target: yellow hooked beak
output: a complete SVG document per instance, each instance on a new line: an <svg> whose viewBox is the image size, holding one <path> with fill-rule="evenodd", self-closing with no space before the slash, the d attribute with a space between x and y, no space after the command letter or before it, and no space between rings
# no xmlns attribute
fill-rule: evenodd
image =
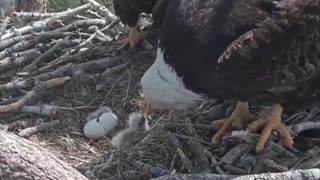
<svg viewBox="0 0 320 180"><path fill-rule="evenodd" d="M146 119L150 119L148 118L152 115L154 111L151 107L147 100L144 98L143 104L143 108L144 116Z"/></svg>

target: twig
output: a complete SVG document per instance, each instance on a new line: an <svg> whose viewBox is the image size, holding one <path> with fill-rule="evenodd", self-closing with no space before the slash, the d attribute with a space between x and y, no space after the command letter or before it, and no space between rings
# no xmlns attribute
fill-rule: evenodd
<svg viewBox="0 0 320 180"><path fill-rule="evenodd" d="M49 105L42 105L38 106L22 106L20 110L19 111L21 112L32 113L40 115L44 115L49 116L51 117L56 115L57 114L59 110L62 110L58 107Z"/></svg>
<svg viewBox="0 0 320 180"><path fill-rule="evenodd" d="M107 68L107 70L101 74L101 78L103 79L107 77L107 76L112 74L125 68L131 61L130 59L129 61L123 64L109 68ZM108 82L104 81L100 84L97 84L96 86L96 90L99 91L103 90L106 87L107 83Z"/></svg>
<svg viewBox="0 0 320 180"><path fill-rule="evenodd" d="M13 12L14 15L18 18L26 18L39 19L46 18L59 15L61 13L46 13L30 12Z"/></svg>
<svg viewBox="0 0 320 180"><path fill-rule="evenodd" d="M299 180L317 180L320 176L320 169L316 168L318 169L299 170L295 170L286 172L278 173L267 173L250 175L240 176L229 175L211 174L180 174L166 175L161 177L155 178L150 179L153 180L166 180L170 179L179 180L187 180L191 179L204 180L230 180L228 179L237 180L253 180L257 179L270 180L275 180L273 179L282 180L292 179Z"/></svg>
<svg viewBox="0 0 320 180"><path fill-rule="evenodd" d="M63 32L72 31L77 29L81 27L97 26L99 25L103 26L106 25L106 20L100 19L87 19L85 20L79 20L75 21L68 25L64 27L54 30L54 32Z"/></svg>
<svg viewBox="0 0 320 180"><path fill-rule="evenodd" d="M84 0L87 2L91 4L94 8L98 10L98 12L102 13L104 17L110 21L112 21L118 18L113 14L104 6L100 4L94 0Z"/></svg>
<svg viewBox="0 0 320 180"><path fill-rule="evenodd" d="M46 25L51 22L58 20L61 20L68 17L71 17L77 14L85 11L91 7L91 5L90 4L87 4L83 5L79 7L73 9L69 9L65 11L59 13L54 16L48 18L40 21L34 22L37 24L41 24Z"/></svg>
<svg viewBox="0 0 320 180"><path fill-rule="evenodd" d="M248 144L240 144L238 145L226 153L221 159L219 163L219 164L223 164L224 163L230 165L243 154L248 152L254 148L254 145Z"/></svg>
<svg viewBox="0 0 320 180"><path fill-rule="evenodd" d="M34 86L35 84L35 80L33 79L28 79L28 80L12 82L5 84L1 84L0 87L0 91L9 91L19 89L30 88Z"/></svg>
<svg viewBox="0 0 320 180"><path fill-rule="evenodd" d="M31 40L27 41L22 41L16 44L11 47L4 50L0 52L0 60L6 57L8 57L12 55L12 53L17 52L25 51L29 49L34 48L36 44L37 44L35 40Z"/></svg>
<svg viewBox="0 0 320 180"><path fill-rule="evenodd" d="M267 159L266 157L266 159L262 158L262 160L266 165L279 171L282 172L288 171L288 168L280 165L281 164L278 164L271 159ZM313 168L312 166L311 168Z"/></svg>
<svg viewBox="0 0 320 180"><path fill-rule="evenodd" d="M28 35L19 36L4 40L1 40L0 43L0 51L4 50L4 49L9 47L17 43L25 40L30 39L36 35L30 34L26 34Z"/></svg>
<svg viewBox="0 0 320 180"><path fill-rule="evenodd" d="M220 174L226 174L220 167L218 164L217 160L216 159L211 152L210 152L206 149L203 150L206 152L204 152L210 160L211 162L210 166L213 168L215 168L216 171Z"/></svg>
<svg viewBox="0 0 320 180"><path fill-rule="evenodd" d="M5 31L7 26L9 23L11 19L8 15L3 21L0 27L0 40Z"/></svg>
<svg viewBox="0 0 320 180"><path fill-rule="evenodd" d="M44 91L48 88L55 87L53 86L58 86L65 83L66 81L70 79L70 77L61 77L63 78L58 78L49 80L45 82L39 84L38 86L34 87L34 90L27 92L26 95L16 102L12 103L13 104L4 105L0 106L0 112L9 112L14 111L20 108L26 103L37 95L39 92Z"/></svg>
<svg viewBox="0 0 320 180"><path fill-rule="evenodd" d="M175 133L175 137L176 136L179 138L185 139L189 140L193 138L193 137L188 136L180 134ZM211 145L212 144L203 140L199 139L199 143L200 142L207 145Z"/></svg>
<svg viewBox="0 0 320 180"><path fill-rule="evenodd" d="M113 57L115 58L102 58L95 61L88 62L79 64L68 64L54 71L46 73L41 74L35 77L38 80L45 80L50 79L55 77L59 77L68 75L69 76L73 74L72 72L77 71L85 71L83 72L89 71L95 69L95 70L104 69L108 67L112 67L120 63L119 60L121 58L117 57Z"/></svg>
<svg viewBox="0 0 320 180"><path fill-rule="evenodd" d="M188 141L188 146L189 148L196 160L200 165L201 169L205 172L210 172L211 170L210 166L209 161L205 153L205 149L202 145L198 140L197 138L193 138Z"/></svg>
<svg viewBox="0 0 320 180"><path fill-rule="evenodd" d="M288 128L291 130L291 134L292 136L296 136L300 133L304 131L310 130L313 129L320 129L320 122L317 122L310 121L306 122L301 122L303 123L293 125Z"/></svg>
<svg viewBox="0 0 320 180"><path fill-rule="evenodd" d="M215 126L203 124L192 124L193 127L197 129L212 131L216 132L216 131L220 130ZM187 124L179 123L164 123L163 126L164 124L165 128L169 128L178 127L184 128L188 125Z"/></svg>
<svg viewBox="0 0 320 180"><path fill-rule="evenodd" d="M230 174L239 175L244 175L248 173L244 170L240 168L230 165L224 165L224 167Z"/></svg>
<svg viewBox="0 0 320 180"><path fill-rule="evenodd" d="M159 177L155 178L151 178L151 180L229 180L237 176L229 175L211 174L206 173L202 173L200 174L172 174Z"/></svg>
<svg viewBox="0 0 320 180"><path fill-rule="evenodd" d="M54 53L61 50L63 48L73 46L80 44L80 41L76 39L77 40L64 40L57 43L52 47L44 53L42 54L30 64L23 69L23 71L33 71L37 69L37 65L42 61L45 60Z"/></svg>
<svg viewBox="0 0 320 180"><path fill-rule="evenodd" d="M182 149L182 147L179 141L175 135L171 133L168 133L167 136L171 144L173 145L181 159L182 163L182 165L181 169L183 170L184 169L188 169L186 170L190 173L193 172L194 168L193 170L193 165L191 161L185 154Z"/></svg>
<svg viewBox="0 0 320 180"><path fill-rule="evenodd" d="M60 125L60 120L54 120L54 121L42 123L38 125L33 127L27 128L19 132L19 136L24 137L29 137L37 133L42 132L48 131L52 130Z"/></svg>
<svg viewBox="0 0 320 180"><path fill-rule="evenodd" d="M16 58L14 60L11 58L9 58L9 57L2 60L0 60L0 71L1 73L12 69L14 68L18 68L24 66L22 65L29 64L34 59L41 55L40 51L37 49L31 49L26 51L18 54L21 54Z"/></svg>
<svg viewBox="0 0 320 180"><path fill-rule="evenodd" d="M142 170L148 172L149 172L154 176L156 177L161 176L168 174L170 174L170 171L164 169L159 167L155 167L144 163L140 161L136 161L135 160L134 165L137 169Z"/></svg>

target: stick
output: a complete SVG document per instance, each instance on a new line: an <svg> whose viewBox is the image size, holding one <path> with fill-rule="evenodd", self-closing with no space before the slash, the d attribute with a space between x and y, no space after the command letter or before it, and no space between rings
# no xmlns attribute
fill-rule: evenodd
<svg viewBox="0 0 320 180"><path fill-rule="evenodd" d="M15 52L19 52L28 50L35 47L36 43L37 44L35 40L31 40L29 41L22 41L16 44L11 47L4 50L0 52L0 60L6 57L12 56L11 55Z"/></svg>
<svg viewBox="0 0 320 180"><path fill-rule="evenodd" d="M51 122L40 123L42 124L33 127L27 128L19 132L19 136L24 137L29 137L37 133L42 132L49 131L54 129L60 125L60 120L55 120Z"/></svg>
<svg viewBox="0 0 320 180"><path fill-rule="evenodd" d="M12 58L6 58L0 61L0 71L1 73L12 69L14 68L18 68L24 66L22 65L29 64L33 60L41 55L40 51L37 49L32 49L19 53L19 55L16 59L12 60Z"/></svg>
<svg viewBox="0 0 320 180"><path fill-rule="evenodd" d="M167 175L155 178L151 178L150 180L229 180L234 177L236 177L237 176L229 175L211 174L206 173L202 173L200 174L179 174Z"/></svg>
<svg viewBox="0 0 320 180"><path fill-rule="evenodd" d="M12 103L13 104L4 105L0 106L0 111L1 113L5 112L9 112L14 111L20 108L26 103L36 96L41 90L44 91L48 88L49 88L63 84L71 78L69 77L61 77L63 78L58 78L49 80L40 84L34 88L34 90L27 92L26 95L16 102Z"/></svg>
<svg viewBox="0 0 320 180"><path fill-rule="evenodd" d="M316 122L310 121L309 122L305 122L298 124L293 125L288 128L291 130L291 134L292 136L296 136L300 133L304 131L310 130L313 129L320 129L320 122Z"/></svg>
<svg viewBox="0 0 320 180"><path fill-rule="evenodd" d="M81 43L80 42L79 40L65 40L57 43L44 53L42 54L30 64L23 69L23 71L33 71L37 69L37 65L42 61L46 60L47 59L54 53L58 51L61 51L63 47L64 48L77 45Z"/></svg>
<svg viewBox="0 0 320 180"><path fill-rule="evenodd" d="M39 19L46 18L59 15L62 12L58 13L46 13L30 12L13 12L13 16L14 15L18 18L26 18Z"/></svg>
<svg viewBox="0 0 320 180"><path fill-rule="evenodd" d="M101 19L87 19L85 20L79 20L75 21L68 25L58 29L54 30L54 32L63 32L72 31L77 29L81 27L98 26L102 26L106 25L107 22L105 20Z"/></svg>
<svg viewBox="0 0 320 180"><path fill-rule="evenodd" d="M112 74L125 68L131 61L130 59L129 61L125 63L114 67L109 68L108 67L106 71L101 74L101 78L103 79L107 77L107 76ZM97 84L96 86L96 90L99 91L103 90L107 85L107 81L103 81L101 84Z"/></svg>
<svg viewBox="0 0 320 180"><path fill-rule="evenodd" d="M185 139L189 140L193 138L193 137L188 136L180 134L176 134L175 132L175 136L179 137L177 138ZM211 145L212 144L203 140L199 139L199 143L200 142L207 145Z"/></svg>
<svg viewBox="0 0 320 180"><path fill-rule="evenodd" d="M5 31L9 22L10 22L11 19L8 15L3 21L0 27L0 40Z"/></svg>
<svg viewBox="0 0 320 180"><path fill-rule="evenodd" d="M144 163L140 161L136 161L135 160L134 165L137 169L142 170L148 172L149 172L154 176L159 177L157 176L162 176L170 173L170 171L164 169L159 167L155 167Z"/></svg>
<svg viewBox="0 0 320 180"><path fill-rule="evenodd" d="M205 153L205 149L202 145L197 139L198 138L193 138L188 141L188 146L189 148L196 160L200 165L201 169L205 172L210 172L211 170L210 166L209 161Z"/></svg>
<svg viewBox="0 0 320 180"><path fill-rule="evenodd" d="M35 77L35 79L40 80L45 80L58 77L64 76L68 75L69 76L73 74L72 72L77 71L89 71L95 69L95 70L104 69L108 67L112 67L120 63L119 60L121 57L115 57L111 58L105 58L99 59L95 61L88 62L79 64L69 64L54 71L46 73L41 74Z"/></svg>
<svg viewBox="0 0 320 180"><path fill-rule="evenodd" d="M221 159L219 163L219 164L223 164L224 163L228 165L230 165L243 154L247 153L248 152L254 148L254 146L249 144L240 144L238 145L226 153Z"/></svg>
<svg viewBox="0 0 320 180"><path fill-rule="evenodd" d="M40 21L35 22L34 24L43 24L44 26L51 22L58 20L62 20L66 18L71 17L75 15L85 11L91 7L91 5L90 4L87 4L83 5L79 7L73 9L69 9L65 11L59 13L54 16L48 18Z"/></svg>
<svg viewBox="0 0 320 180"><path fill-rule="evenodd" d="M87 2L91 4L98 12L102 13L105 18L110 21L116 20L118 18L113 14L104 6L100 4L94 0L84 0Z"/></svg>
<svg viewBox="0 0 320 180"><path fill-rule="evenodd" d="M35 84L35 80L33 79L28 79L28 80L12 82L5 84L1 84L0 87L0 91L10 91L19 89L30 88L34 86Z"/></svg>
<svg viewBox="0 0 320 180"><path fill-rule="evenodd" d="M316 168L318 169L298 170L294 170L286 172L278 173L267 173L251 175L239 176L230 175L208 174L202 173L204 174L182 174L166 175L161 177L155 178L150 179L153 180L170 180L168 179L181 180L197 179L202 180L231 180L229 179L236 180L254 180L258 179L269 180L276 180L274 179L281 180L293 179L296 180L318 180L320 177L320 169Z"/></svg>
<svg viewBox="0 0 320 180"><path fill-rule="evenodd" d="M34 35L32 34L26 34L28 35L19 36L4 40L1 40L0 43L0 51L4 50L4 49L9 47L19 42L23 41L27 39L31 39Z"/></svg>
<svg viewBox="0 0 320 180"><path fill-rule="evenodd" d="M182 149L182 147L179 141L175 135L171 133L168 133L167 136L168 138L170 143L175 147L177 152L181 159L182 163L182 165L181 170L186 169L190 173L194 171L193 164L190 159L186 156Z"/></svg>
<svg viewBox="0 0 320 180"><path fill-rule="evenodd" d="M212 131L216 132L216 131L220 130L215 126L203 124L192 124L193 127L197 129ZM163 126L164 124L165 128L170 128L177 127L184 128L188 125L181 123L164 123Z"/></svg>
<svg viewBox="0 0 320 180"><path fill-rule="evenodd" d="M28 113L34 113L34 114L50 116L51 117L56 115L60 109L59 107L48 105L42 105L38 106L22 106L20 110L18 111Z"/></svg>

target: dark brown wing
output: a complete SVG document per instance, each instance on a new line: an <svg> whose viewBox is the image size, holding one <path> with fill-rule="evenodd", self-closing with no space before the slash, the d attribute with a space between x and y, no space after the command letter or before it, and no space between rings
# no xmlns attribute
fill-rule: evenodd
<svg viewBox="0 0 320 180"><path fill-rule="evenodd" d="M244 93L232 90L235 80L241 86L245 87L252 82L256 76L252 71L250 66L246 67L246 62L240 61L240 63L232 63L231 66L227 66L223 69L217 69L218 65L217 60L228 46L235 40L244 33L250 30L258 27L258 24L270 16L270 9L272 6L272 1L264 0L195 0L191 1L185 0L172 0L167 8L160 33L160 46L164 51L167 63L175 68L179 76L183 77L184 83L188 88L196 92L202 93L212 97L223 97L228 96L233 97ZM241 74L235 78L235 73ZM239 72L234 70L240 70Z"/></svg>
<svg viewBox="0 0 320 180"><path fill-rule="evenodd" d="M250 63L255 76L252 86L258 95L265 96L264 98L269 98L273 97L281 101L287 101L288 98L295 99L302 99L319 96L320 84L319 86L320 76L320 21L320 5L318 0L285 0L277 2L274 11L271 16L259 24L259 27L253 29L243 34L229 46L218 60L221 65L221 71L228 71L232 64L240 61ZM260 88L256 87L261 84Z"/></svg>
<svg viewBox="0 0 320 180"><path fill-rule="evenodd" d="M319 0L286 0L278 1L276 5L270 0L196 0L192 1L178 0L169 4L163 23L160 36L160 47L164 50L166 62L175 68L179 76L183 77L184 84L193 91L205 94L211 97L232 98L247 100L265 96L269 99L273 98L278 101L280 97L287 98L300 93L304 96L311 95L309 91L298 89L304 87L311 89L312 84L309 80L317 70L320 56L319 51Z"/></svg>
<svg viewBox="0 0 320 180"><path fill-rule="evenodd" d="M118 17L119 16L121 21L131 27L134 27L137 23L139 16L139 14L143 12L146 13L152 13L152 9L154 5L156 2L156 0L113 0L114 7L115 13Z"/></svg>

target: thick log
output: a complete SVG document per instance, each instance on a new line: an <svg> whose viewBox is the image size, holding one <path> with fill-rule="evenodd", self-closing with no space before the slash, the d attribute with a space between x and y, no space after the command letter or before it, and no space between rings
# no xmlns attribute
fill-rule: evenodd
<svg viewBox="0 0 320 180"><path fill-rule="evenodd" d="M45 149L41 147L30 141L20 137L12 133L9 133L1 129L0 130L0 179L4 179L9 180L18 179L22 180L27 179L48 179L57 180L68 179L87 180L87 178L79 172L69 165L56 157Z"/></svg>

